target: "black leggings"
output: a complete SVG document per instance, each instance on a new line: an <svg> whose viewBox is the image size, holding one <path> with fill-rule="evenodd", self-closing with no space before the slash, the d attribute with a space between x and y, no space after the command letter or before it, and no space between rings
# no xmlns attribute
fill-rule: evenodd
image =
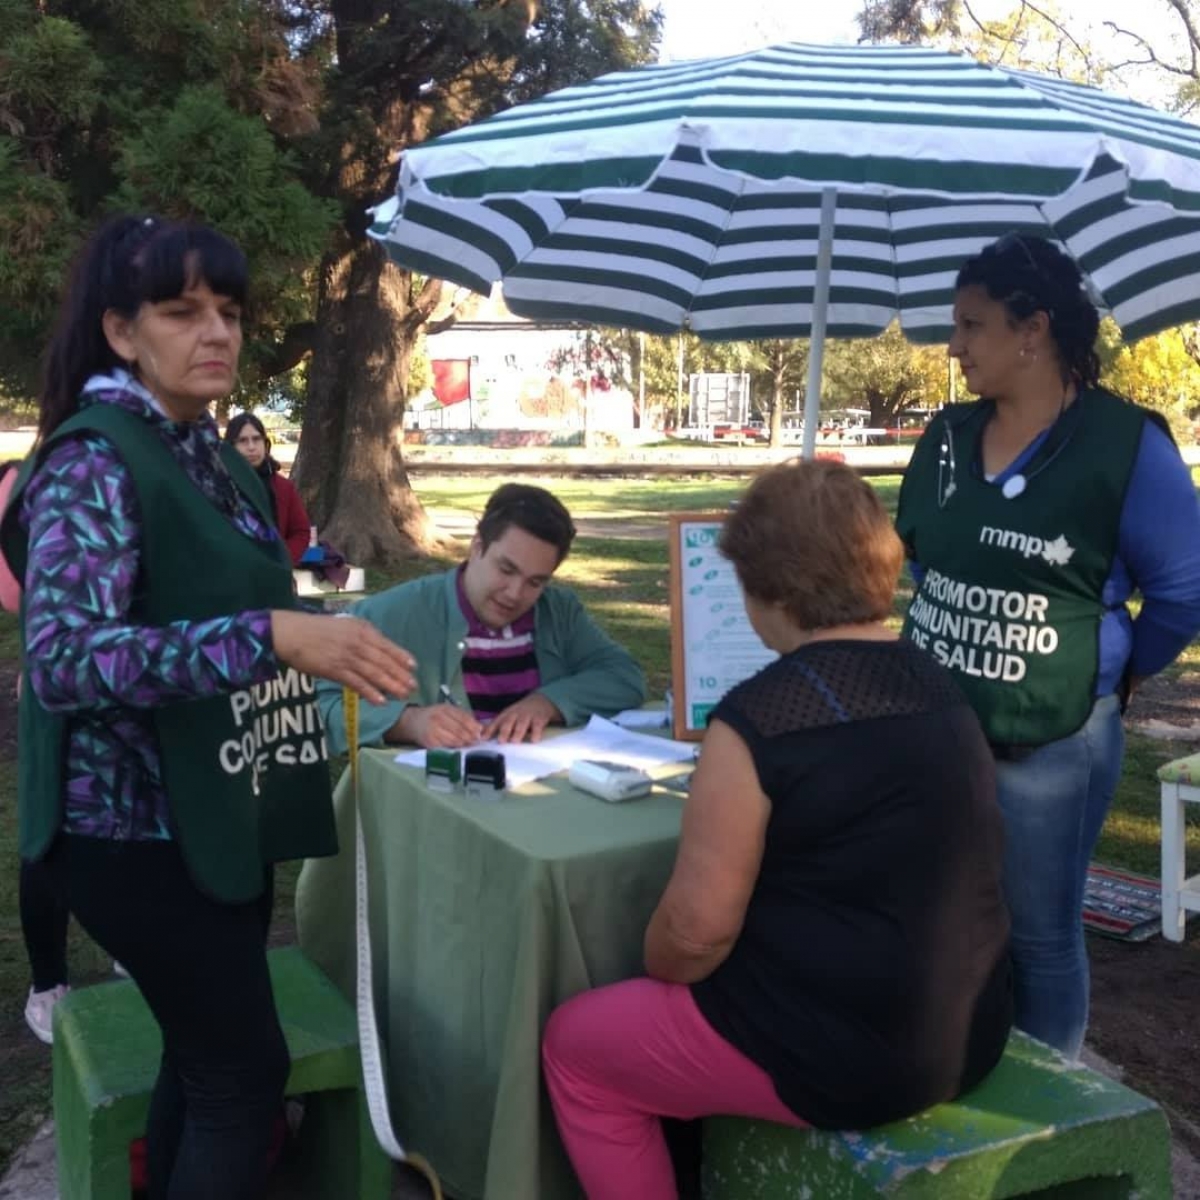
<svg viewBox="0 0 1200 1200"><path fill-rule="evenodd" d="M28 862L22 859L19 870L19 909L23 938L30 965L33 991L45 991L68 982L66 947L69 912L62 900L53 875L45 862Z"/></svg>
<svg viewBox="0 0 1200 1200"><path fill-rule="evenodd" d="M289 1063L268 974L265 945L272 900L270 883L260 900L240 905L221 904L204 896L191 881L179 851L173 842L122 842L63 835L46 860L79 923L107 951L122 963L139 987L163 1032L164 1052L152 1097L148 1126L148 1164L151 1200L260 1200L266 1182L268 1154L274 1123L280 1112Z"/></svg>

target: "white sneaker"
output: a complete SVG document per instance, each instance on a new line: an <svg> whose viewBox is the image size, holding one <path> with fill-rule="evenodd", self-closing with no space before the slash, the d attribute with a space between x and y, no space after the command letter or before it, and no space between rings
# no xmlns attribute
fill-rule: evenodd
<svg viewBox="0 0 1200 1200"><path fill-rule="evenodd" d="M52 1015L55 1004L70 990L69 985L59 985L38 993L31 989L27 1001L24 1014L26 1022L33 1034L42 1042L49 1045L53 1043Z"/></svg>
<svg viewBox="0 0 1200 1200"><path fill-rule="evenodd" d="M119 977L127 979L130 978L129 972L119 961L114 959L112 965L113 973Z"/></svg>

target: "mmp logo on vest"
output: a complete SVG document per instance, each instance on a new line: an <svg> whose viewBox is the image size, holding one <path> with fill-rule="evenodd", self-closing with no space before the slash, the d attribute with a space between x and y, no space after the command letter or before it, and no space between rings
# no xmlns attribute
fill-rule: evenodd
<svg viewBox="0 0 1200 1200"><path fill-rule="evenodd" d="M980 544L1016 551L1026 558L1039 557L1051 565L1065 566L1071 559L1076 550L1063 535L1049 541L1042 538L1015 531L986 526L981 526Z"/></svg>

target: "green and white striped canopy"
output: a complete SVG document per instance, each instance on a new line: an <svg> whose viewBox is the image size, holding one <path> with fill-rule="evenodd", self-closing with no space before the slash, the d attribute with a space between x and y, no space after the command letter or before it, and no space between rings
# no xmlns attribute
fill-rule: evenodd
<svg viewBox="0 0 1200 1200"><path fill-rule="evenodd" d="M686 325L708 340L812 336L860 336L882 331L896 315L912 340L937 341L948 337L953 280L963 260L1011 229L1054 238L1082 265L1094 297L1132 339L1200 316L1200 127L1085 86L926 48L789 44L742 55L630 70L548 95L404 152L396 197L375 208L371 231L399 264L484 292L502 280L507 304L518 315L669 332ZM832 253L828 276L818 280L818 249ZM818 302L828 278L828 306Z"/></svg>

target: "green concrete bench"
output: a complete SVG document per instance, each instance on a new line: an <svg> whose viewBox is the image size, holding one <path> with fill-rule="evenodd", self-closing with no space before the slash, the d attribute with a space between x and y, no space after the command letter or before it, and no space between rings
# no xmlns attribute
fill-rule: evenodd
<svg viewBox="0 0 1200 1200"><path fill-rule="evenodd" d="M129 1144L144 1134L152 1088L161 1059L161 1034L137 988L131 981L115 981L70 992L54 1009L53 1096L60 1200L129 1200L131 1186ZM309 1195L324 1200L388 1200L392 1167L373 1137L362 1089L355 1013L336 987L295 947L271 951L268 957L277 1006L292 1062L286 1093L307 1096L298 1152L304 1168L297 1175L309 1182Z"/></svg>
<svg viewBox="0 0 1200 1200"><path fill-rule="evenodd" d="M862 1132L832 1132L798 1129L740 1118L716 1117L704 1121L703 1200L865 1200L878 1196L918 1200L979 1200L1033 1196L1069 1200L1171 1200L1170 1135L1164 1114L1152 1101L1088 1069L1070 1066L1053 1049L1014 1031L1002 1061L983 1084L954 1103L941 1105L913 1118Z"/></svg>

